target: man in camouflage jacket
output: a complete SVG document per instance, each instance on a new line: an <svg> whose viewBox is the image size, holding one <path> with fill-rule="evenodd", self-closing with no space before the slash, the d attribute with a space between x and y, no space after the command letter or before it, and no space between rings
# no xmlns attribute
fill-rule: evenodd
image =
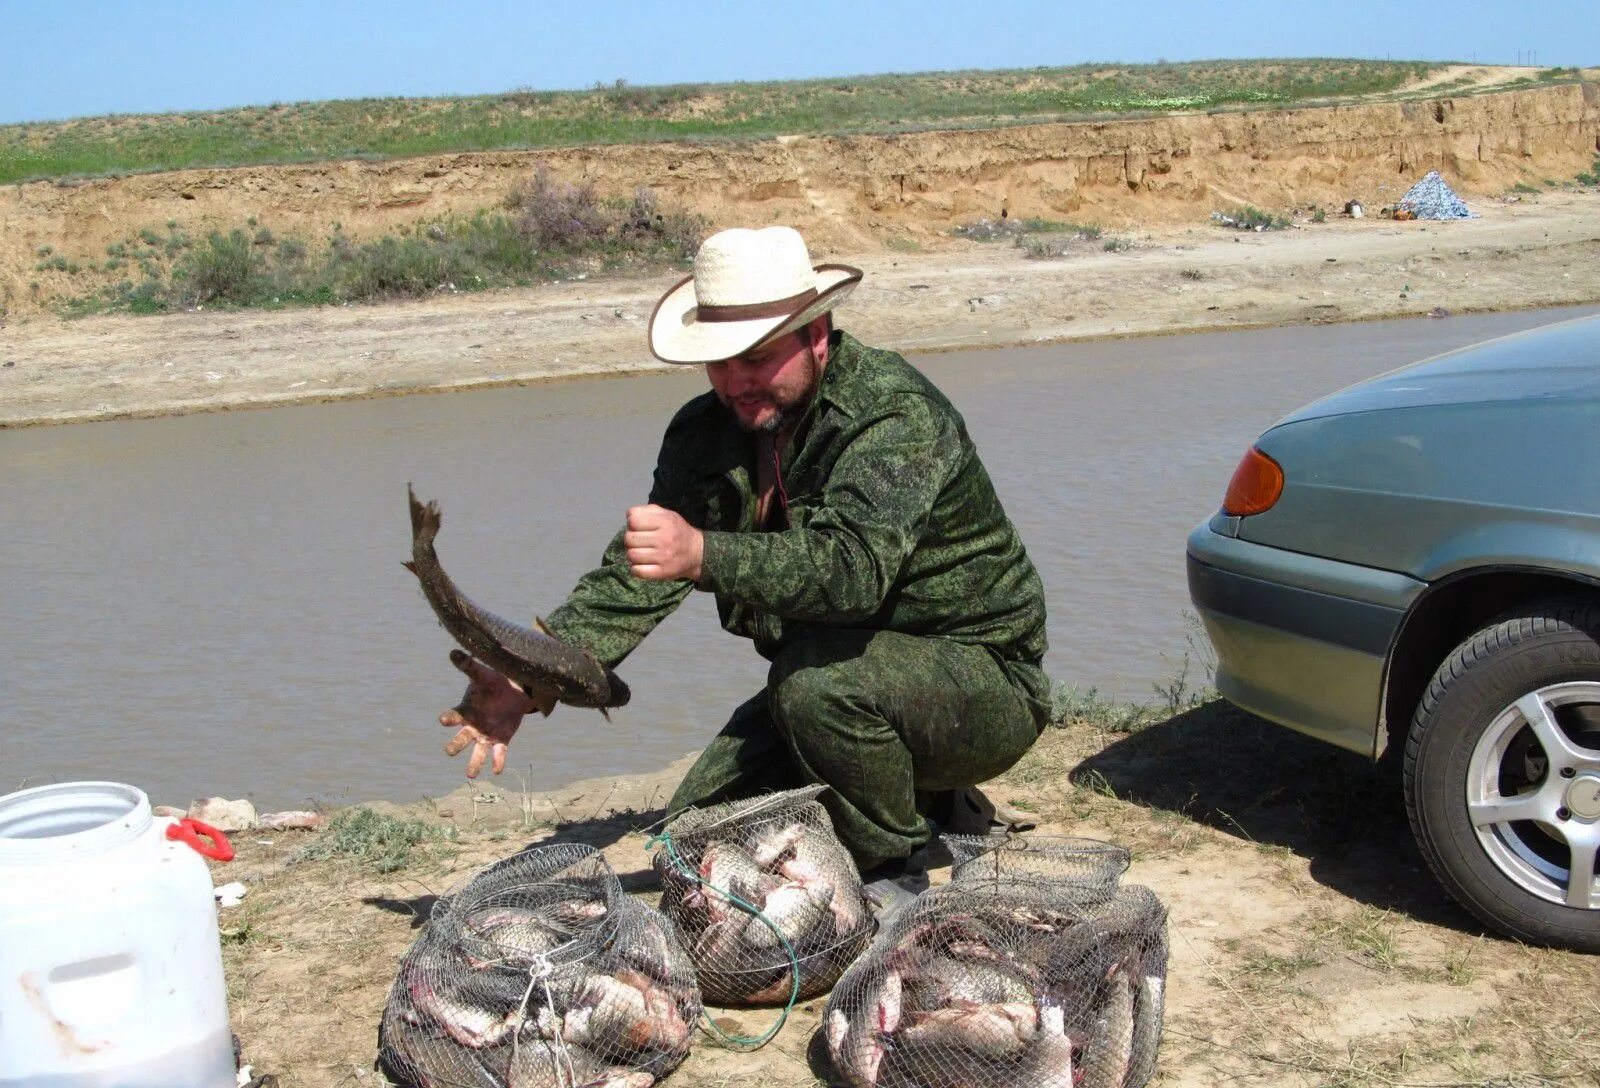
<svg viewBox="0 0 1600 1088"><path fill-rule="evenodd" d="M767 686L735 710L678 787L670 811L816 782L832 787L822 797L840 835L864 870L906 858L931 835L917 795L971 786L1005 771L1032 745L1049 718L1049 683L1040 665L1047 646L1042 585L953 405L897 354L867 347L832 326L828 312L861 276L842 266L811 267L798 235L785 228L715 234L701 249L695 275L666 295L651 320L651 349L669 361L704 361L713 389L686 404L667 427L648 503L628 511L628 526L546 623L554 634L614 667L696 588L715 595L723 628L750 639L771 664ZM472 719L441 720L464 726L456 750L482 738ZM791 278L767 283L762 274L787 263Z"/></svg>

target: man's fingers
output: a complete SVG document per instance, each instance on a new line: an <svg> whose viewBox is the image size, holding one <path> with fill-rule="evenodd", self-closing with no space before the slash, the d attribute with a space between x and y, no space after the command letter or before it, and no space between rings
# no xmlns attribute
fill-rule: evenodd
<svg viewBox="0 0 1600 1088"><path fill-rule="evenodd" d="M499 675L495 670L459 649L450 651L450 660L460 671L467 675L470 681L481 684L491 684Z"/></svg>
<svg viewBox="0 0 1600 1088"><path fill-rule="evenodd" d="M464 726L445 744L444 749L446 754L453 757L480 738L480 734L473 728L469 726Z"/></svg>
<svg viewBox="0 0 1600 1088"><path fill-rule="evenodd" d="M630 568L633 575L638 578L648 580L664 580L666 576L663 567L658 564L651 563L647 564L631 564Z"/></svg>
<svg viewBox="0 0 1600 1088"><path fill-rule="evenodd" d="M653 504L631 507L627 513L627 526L629 530L642 531L656 527L659 523L661 514L665 508Z"/></svg>
<svg viewBox="0 0 1600 1088"><path fill-rule="evenodd" d="M489 751L490 745L488 741L479 737L469 760L466 772L467 778L476 778L481 770Z"/></svg>
<svg viewBox="0 0 1600 1088"><path fill-rule="evenodd" d="M458 708L453 708L439 714L439 724L444 727L459 727L468 724Z"/></svg>
<svg viewBox="0 0 1600 1088"><path fill-rule="evenodd" d="M504 769L506 761L507 747L504 743L495 743L492 748L493 755L492 762L492 769L494 774L498 775L502 773Z"/></svg>

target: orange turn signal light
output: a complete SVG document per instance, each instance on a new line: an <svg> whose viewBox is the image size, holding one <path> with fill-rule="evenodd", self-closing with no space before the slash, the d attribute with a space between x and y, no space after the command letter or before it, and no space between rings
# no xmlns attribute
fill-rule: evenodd
<svg viewBox="0 0 1600 1088"><path fill-rule="evenodd" d="M1269 509L1277 502L1283 491L1284 475L1278 463L1255 447L1251 447L1244 455L1230 481L1223 502L1222 511L1229 516L1247 516L1261 513Z"/></svg>

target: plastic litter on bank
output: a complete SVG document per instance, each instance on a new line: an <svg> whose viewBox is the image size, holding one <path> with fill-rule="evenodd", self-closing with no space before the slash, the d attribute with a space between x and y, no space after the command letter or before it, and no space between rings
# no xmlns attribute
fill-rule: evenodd
<svg viewBox="0 0 1600 1088"><path fill-rule="evenodd" d="M1438 171L1430 171L1407 191L1397 203L1397 207L1407 209L1415 219L1442 220L1478 218L1477 213L1472 212L1443 179Z"/></svg>

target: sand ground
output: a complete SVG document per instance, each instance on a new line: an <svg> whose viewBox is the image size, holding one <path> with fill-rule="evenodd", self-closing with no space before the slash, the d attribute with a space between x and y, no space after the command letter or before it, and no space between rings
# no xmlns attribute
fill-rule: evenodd
<svg viewBox="0 0 1600 1088"><path fill-rule="evenodd" d="M1036 812L1041 832L1087 836L1123 843L1135 857L1125 881L1149 886L1170 909L1169 992L1157 1085L1523 1086L1600 1084L1594 957L1522 946L1486 932L1445 898L1415 851L1391 782L1364 761L1254 719L1219 703L1185 698L1135 723L1108 713L1049 730L1023 762L989 787L996 797ZM231 1012L249 1062L290 1086L383 1085L373 1067L376 1027L400 956L416 937L435 898L478 867L527 845L557 840L587 842L604 851L628 889L651 899L656 888L646 842L686 761L654 775L580 783L546 795L520 792L514 783L486 782L427 805L373 807L454 829L455 839L422 851L402 870L380 875L356 859L284 865L307 833L240 833L240 858L216 874L251 886L243 905L222 912ZM770 1045L750 1054L718 1049L704 1033L671 1084L732 1086L758 1077L773 1088L835 1083L817 1034L824 999L799 1005ZM773 1010L713 1013L756 1036L774 1022Z"/></svg>
<svg viewBox="0 0 1600 1088"><path fill-rule="evenodd" d="M1122 232L1075 244L1064 257L1033 260L1011 242L942 241L912 250L835 255L866 269L865 282L841 310L840 322L866 341L913 352L1260 326L1552 306L1600 301L1600 190L1561 190L1516 201L1477 201L1482 218L1445 224L1336 217L1284 231L1252 233L1205 225ZM582 375L613 375L657 367L645 349L644 330L654 302L676 273L638 278L572 281L514 290L443 295L427 301L305 310L196 312L157 317L105 316L72 321L36 315L0 328L0 427L142 416L533 382ZM1108 252L1104 243L1115 236L1132 247Z"/></svg>

